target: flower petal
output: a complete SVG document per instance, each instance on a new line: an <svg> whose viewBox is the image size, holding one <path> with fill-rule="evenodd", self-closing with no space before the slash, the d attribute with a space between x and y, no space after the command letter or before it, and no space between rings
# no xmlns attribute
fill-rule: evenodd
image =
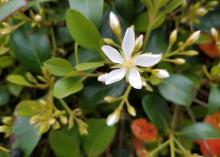
<svg viewBox="0 0 220 157"><path fill-rule="evenodd" d="M108 75L108 73L101 75L98 77L98 81L103 82L105 82Z"/></svg>
<svg viewBox="0 0 220 157"><path fill-rule="evenodd" d="M140 54L142 55L138 55L134 60L134 64L138 66L147 67L153 66L154 65L158 63L161 59L161 54Z"/></svg>
<svg viewBox="0 0 220 157"><path fill-rule="evenodd" d="M122 43L122 48L123 54L126 56L124 57L130 58L133 51L135 47L135 34L133 28L132 29L131 27L127 29L124 37Z"/></svg>
<svg viewBox="0 0 220 157"><path fill-rule="evenodd" d="M132 87L134 87L136 89L141 89L142 87L142 83L140 74L135 67L133 69L132 67L129 71L128 78L128 80Z"/></svg>
<svg viewBox="0 0 220 157"><path fill-rule="evenodd" d="M122 69L117 69L112 71L108 74L106 79L105 84L108 85L121 80L125 77L126 71L127 71L126 68L120 68Z"/></svg>
<svg viewBox="0 0 220 157"><path fill-rule="evenodd" d="M119 52L114 48L110 46L106 45L105 45L103 46L102 46L101 50L102 48L102 50L105 54L112 62L117 63L122 63L123 61L123 59Z"/></svg>

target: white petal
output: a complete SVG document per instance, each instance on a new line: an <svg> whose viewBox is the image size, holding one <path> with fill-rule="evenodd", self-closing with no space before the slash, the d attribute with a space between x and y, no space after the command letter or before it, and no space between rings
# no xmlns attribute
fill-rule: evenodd
<svg viewBox="0 0 220 157"><path fill-rule="evenodd" d="M122 43L122 50L125 56L125 57L130 58L133 51L135 47L135 34L133 28L131 28L131 27L127 29L124 37Z"/></svg>
<svg viewBox="0 0 220 157"><path fill-rule="evenodd" d="M121 80L125 77L126 71L127 71L126 68L120 68L122 69L117 69L112 71L108 74L106 79L105 84L108 85Z"/></svg>
<svg viewBox="0 0 220 157"><path fill-rule="evenodd" d="M134 87L136 89L141 89L142 87L142 83L140 74L137 70L136 68L131 68L128 75L128 80L132 87Z"/></svg>
<svg viewBox="0 0 220 157"><path fill-rule="evenodd" d="M139 55L135 58L134 63L135 65L145 67L149 67L154 65L158 63L161 59L161 55L159 54L143 54Z"/></svg>
<svg viewBox="0 0 220 157"><path fill-rule="evenodd" d="M112 29L119 27L120 27L120 23L118 18L115 13L111 12L110 13L109 17L110 21L110 25Z"/></svg>
<svg viewBox="0 0 220 157"><path fill-rule="evenodd" d="M123 61L123 59L119 52L114 48L110 46L106 45L105 45L103 46L102 46L101 50L102 48L102 50L105 54L112 62L117 63L122 63Z"/></svg>
<svg viewBox="0 0 220 157"><path fill-rule="evenodd" d="M107 73L102 75L101 74L98 78L98 81L103 82L105 82L108 75Z"/></svg>

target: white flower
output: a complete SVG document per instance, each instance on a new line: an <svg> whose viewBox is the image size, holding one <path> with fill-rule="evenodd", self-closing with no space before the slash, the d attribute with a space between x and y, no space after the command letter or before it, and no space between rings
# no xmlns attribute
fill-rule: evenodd
<svg viewBox="0 0 220 157"><path fill-rule="evenodd" d="M109 19L109 23L111 28L116 35L121 35L121 29L120 22L117 16L112 12L110 12Z"/></svg>
<svg viewBox="0 0 220 157"><path fill-rule="evenodd" d="M164 79L169 77L171 75L169 75L168 71L167 71L163 69L156 69L156 76L161 79Z"/></svg>
<svg viewBox="0 0 220 157"><path fill-rule="evenodd" d="M105 54L112 62L117 64L118 69L113 70L109 73L107 73L98 77L98 80L103 82L107 85L108 85L121 80L125 77L127 77L128 81L131 85L133 87L137 89L141 89L142 87L142 82L140 74L137 66L144 67L149 67L153 66L158 63L161 59L161 55L159 54L149 54L145 53L132 56L132 52L133 52L136 45L134 29L130 27L126 31L124 38L122 42L122 52L120 52L111 46L105 45L101 48Z"/></svg>
<svg viewBox="0 0 220 157"><path fill-rule="evenodd" d="M118 122L120 118L120 112L117 110L115 111L108 116L106 122L108 126L112 126Z"/></svg>

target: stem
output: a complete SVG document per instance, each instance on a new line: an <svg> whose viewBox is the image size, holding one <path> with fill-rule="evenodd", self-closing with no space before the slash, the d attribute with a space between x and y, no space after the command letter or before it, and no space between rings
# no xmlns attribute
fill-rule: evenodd
<svg viewBox="0 0 220 157"><path fill-rule="evenodd" d="M152 151L151 150L150 157L153 157L161 151L161 150L169 145L169 140L167 140L167 141L162 144L161 144L156 148Z"/></svg>
<svg viewBox="0 0 220 157"><path fill-rule="evenodd" d="M151 26L150 22L149 22L146 32L144 41L143 46L143 50L145 50L147 46L147 43L149 39L151 31Z"/></svg>
<svg viewBox="0 0 220 157"><path fill-rule="evenodd" d="M76 65L80 64L79 63L78 52L78 43L76 43L75 42L74 47L75 61Z"/></svg>
<svg viewBox="0 0 220 157"><path fill-rule="evenodd" d="M193 101L198 104L204 107L207 107L208 106L207 103L204 102L198 99L194 99Z"/></svg>
<svg viewBox="0 0 220 157"><path fill-rule="evenodd" d="M175 106L173 117L172 116L171 128L174 129L176 128L176 124L178 116L179 110L179 106Z"/></svg>
<svg viewBox="0 0 220 157"><path fill-rule="evenodd" d="M51 28L50 31L52 43L52 56L55 57L56 56L56 52L57 48L55 36L53 28Z"/></svg>
<svg viewBox="0 0 220 157"><path fill-rule="evenodd" d="M58 99L62 105L71 117L73 117L74 116L72 111L63 99Z"/></svg>
<svg viewBox="0 0 220 157"><path fill-rule="evenodd" d="M1 146L0 147L0 151L2 151L8 153L10 152L10 150Z"/></svg>
<svg viewBox="0 0 220 157"><path fill-rule="evenodd" d="M181 143L174 137L173 138L174 142L175 142L182 152L185 154L187 151Z"/></svg>
<svg viewBox="0 0 220 157"><path fill-rule="evenodd" d="M171 157L175 157L175 146L173 138L173 135L171 133L169 140L170 145L170 149Z"/></svg>

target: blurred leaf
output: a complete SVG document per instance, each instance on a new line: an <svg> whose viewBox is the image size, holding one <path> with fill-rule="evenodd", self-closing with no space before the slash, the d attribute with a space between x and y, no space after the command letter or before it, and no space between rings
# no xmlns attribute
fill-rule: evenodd
<svg viewBox="0 0 220 157"><path fill-rule="evenodd" d="M13 83L24 86L31 87L32 87L32 84L29 83L26 79L26 78L21 75L13 74L9 75L8 74L7 81L8 81L12 83Z"/></svg>
<svg viewBox="0 0 220 157"><path fill-rule="evenodd" d="M68 9L66 18L67 26L74 40L82 46L82 47L96 51L100 51L100 48L99 43L101 39L101 37L95 25L84 17L81 13L75 10L69 10Z"/></svg>
<svg viewBox="0 0 220 157"><path fill-rule="evenodd" d="M106 120L104 119L91 119L86 123L89 125L88 130L89 134L87 136L83 136L83 148L85 151L88 157L91 157L98 156L106 149L113 139L114 136L116 131L115 127L110 127L106 125Z"/></svg>
<svg viewBox="0 0 220 157"><path fill-rule="evenodd" d="M55 83L53 94L56 98L63 98L75 93L81 90L83 87L82 81L77 78L68 77L64 77L60 79Z"/></svg>
<svg viewBox="0 0 220 157"><path fill-rule="evenodd" d="M9 101L9 96L10 98L9 92L6 87L7 86L0 86L0 106L6 105Z"/></svg>
<svg viewBox="0 0 220 157"><path fill-rule="evenodd" d="M102 0L94 0L96 1L92 0L69 0L70 5L71 9L74 9L80 12L86 17L92 21L93 21L98 27L101 23L103 12L104 1Z"/></svg>
<svg viewBox="0 0 220 157"><path fill-rule="evenodd" d="M8 83L7 85L10 92L12 94L15 96L19 96L23 88L21 85L19 85L12 83Z"/></svg>
<svg viewBox="0 0 220 157"><path fill-rule="evenodd" d="M210 139L220 138L220 134L219 130L218 130L210 125L205 123L196 123L179 130L181 131L177 133L177 135L183 138L186 138L191 140L195 140Z"/></svg>
<svg viewBox="0 0 220 157"><path fill-rule="evenodd" d="M24 67L35 73L40 73L41 71L41 67L42 63L48 59L51 55L51 49L50 51L49 41L46 35L41 31L34 31L34 32L27 29L19 29L12 34L11 38L11 42L13 50L13 51L20 62L21 63L25 66Z"/></svg>
<svg viewBox="0 0 220 157"><path fill-rule="evenodd" d="M142 103L143 107L146 114L149 118L151 122L152 121L155 124L157 128L165 131L169 128L171 120L171 116L166 105L166 102L158 96L156 95L148 95L144 97L143 96Z"/></svg>
<svg viewBox="0 0 220 157"><path fill-rule="evenodd" d="M66 129L56 130L58 131L53 130L50 132L49 137L49 142L52 149L55 153L57 156L62 157L81 157L80 148L80 144L77 136L79 136L77 130L75 129L68 130L65 128Z"/></svg>
<svg viewBox="0 0 220 157"><path fill-rule="evenodd" d="M162 12L166 14L171 12L177 8L182 4L183 4L184 0L172 0L168 3L166 4L168 5L166 5L164 10Z"/></svg>
<svg viewBox="0 0 220 157"><path fill-rule="evenodd" d="M12 57L8 56L1 56L0 59L0 68L6 68L13 65L14 61L13 61Z"/></svg>
<svg viewBox="0 0 220 157"><path fill-rule="evenodd" d="M179 105L189 106L192 102L196 94L196 88L194 84L191 80L184 76L175 74L176 75L172 75L161 83L158 87L160 93L163 97L169 101L173 102L174 104Z"/></svg>
<svg viewBox="0 0 220 157"><path fill-rule="evenodd" d="M28 118L17 117L17 118L13 127L14 140L13 144L13 148L17 148L21 149L24 153L24 157L29 157L32 152L37 145L39 140L40 140L40 136L38 134L38 128L35 126L31 125Z"/></svg>
<svg viewBox="0 0 220 157"><path fill-rule="evenodd" d="M128 23L130 21L133 20L134 10L135 12L134 6L134 2L131 0L115 0L115 6L117 11L123 18L127 20Z"/></svg>
<svg viewBox="0 0 220 157"><path fill-rule="evenodd" d="M220 89L218 85L214 84L212 84L211 87L209 94L208 101L208 109L209 113L212 113L218 111L220 107Z"/></svg>
<svg viewBox="0 0 220 157"><path fill-rule="evenodd" d="M12 0L6 3L2 6L0 8L0 21L4 20L4 19L18 10L22 7L26 6L27 2L26 0Z"/></svg>
<svg viewBox="0 0 220 157"><path fill-rule="evenodd" d="M50 59L44 63L44 65L49 72L54 75L59 76L64 76L70 72L74 70L72 65L66 60L61 58L52 58Z"/></svg>
<svg viewBox="0 0 220 157"><path fill-rule="evenodd" d="M79 71L83 71L92 69L96 69L96 68L104 66L104 62L88 62L86 63L81 63L76 66L76 69Z"/></svg>
<svg viewBox="0 0 220 157"><path fill-rule="evenodd" d="M0 157L10 157L9 153L7 153L0 151Z"/></svg>
<svg viewBox="0 0 220 157"><path fill-rule="evenodd" d="M16 110L18 115L22 117L30 117L40 112L41 108L40 109L40 104L35 101L29 100L25 100L23 101L22 101L17 105Z"/></svg>

